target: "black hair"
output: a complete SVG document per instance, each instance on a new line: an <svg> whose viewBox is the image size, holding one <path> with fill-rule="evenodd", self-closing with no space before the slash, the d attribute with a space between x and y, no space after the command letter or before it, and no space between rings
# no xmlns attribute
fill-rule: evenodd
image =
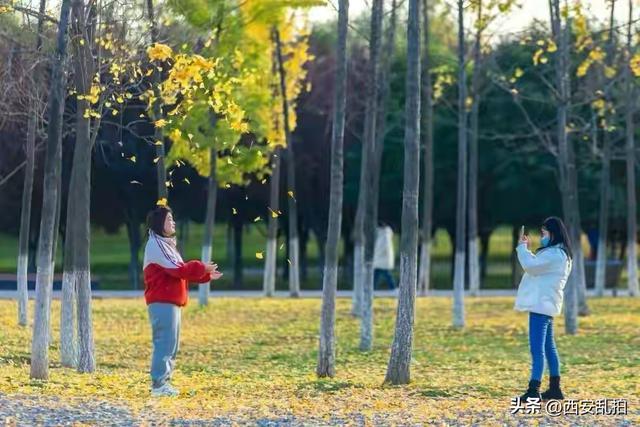
<svg viewBox="0 0 640 427"><path fill-rule="evenodd" d="M554 245L561 244L560 248L567 254L568 258L572 259L573 255L571 247L571 242L566 228L562 220L558 217L553 216L547 218L541 225L550 233L550 240L548 245L537 249L536 253L541 250Z"/></svg>
<svg viewBox="0 0 640 427"><path fill-rule="evenodd" d="M164 225L167 215L173 211L167 206L159 206L154 209L148 213L147 218L147 228L152 231L156 234L163 237L173 237L165 235L164 230Z"/></svg>

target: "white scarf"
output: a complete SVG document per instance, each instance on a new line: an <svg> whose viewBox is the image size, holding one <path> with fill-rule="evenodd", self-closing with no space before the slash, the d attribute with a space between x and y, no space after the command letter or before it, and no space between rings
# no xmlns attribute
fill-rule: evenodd
<svg viewBox="0 0 640 427"><path fill-rule="evenodd" d="M183 264L183 260L176 247L176 242L175 238L163 237L149 230L149 237L145 249L144 256L143 269L152 263L157 264L165 268L175 268L179 267Z"/></svg>

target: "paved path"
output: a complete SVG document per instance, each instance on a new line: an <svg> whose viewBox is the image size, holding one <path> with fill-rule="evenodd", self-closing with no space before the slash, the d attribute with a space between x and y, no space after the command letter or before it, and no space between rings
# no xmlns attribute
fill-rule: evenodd
<svg viewBox="0 0 640 427"><path fill-rule="evenodd" d="M113 298L128 299L143 298L143 291L137 291L129 290L125 291L107 290L97 290L92 292L93 299L108 299ZM264 296L263 291L221 291L211 290L211 298L259 298ZM489 289L480 291L479 297L511 296L515 298L516 290L502 289ZM323 293L319 290L307 290L301 292L301 298L321 298ZM445 297L452 297L454 291L450 290L431 290L428 296ZM374 292L376 297L397 297L397 291L383 290L379 290ZM15 299L15 291L6 291L0 291L0 299ZM352 291L337 291L337 298L351 298ZM287 291L277 291L274 298L288 298L289 295ZM617 293L617 297L624 297L628 296L628 290L619 289ZM53 291L53 299L59 299L61 295L61 291ZM197 298L198 292L193 290L190 294L191 299ZM29 291L29 299L35 299L35 291ZM605 296L612 296L612 290L609 289L605 291ZM591 290L587 290L587 296L593 297L595 293ZM465 297L471 297L468 292L465 292Z"/></svg>

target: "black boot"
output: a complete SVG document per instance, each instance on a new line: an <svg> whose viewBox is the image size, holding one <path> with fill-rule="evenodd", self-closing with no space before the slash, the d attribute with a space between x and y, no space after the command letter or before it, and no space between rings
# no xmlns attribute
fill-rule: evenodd
<svg viewBox="0 0 640 427"><path fill-rule="evenodd" d="M526 393L521 396L520 397L521 402L527 402L528 397L529 398L538 398L540 402L542 398L540 392L540 388L541 382L536 380L531 380L530 379L528 388L526 392Z"/></svg>
<svg viewBox="0 0 640 427"><path fill-rule="evenodd" d="M543 400L563 400L564 398L563 394L560 388L560 376L551 376L549 380L549 388L541 394Z"/></svg>

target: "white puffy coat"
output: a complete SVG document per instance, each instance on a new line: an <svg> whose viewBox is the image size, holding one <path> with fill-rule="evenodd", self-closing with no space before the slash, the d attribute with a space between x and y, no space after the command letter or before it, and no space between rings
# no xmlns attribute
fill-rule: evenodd
<svg viewBox="0 0 640 427"><path fill-rule="evenodd" d="M395 259L393 244L393 230L388 226L381 227L377 227L376 232L376 239L374 249L374 254L373 265L375 269L379 269L392 270L394 267L394 257Z"/></svg>
<svg viewBox="0 0 640 427"><path fill-rule="evenodd" d="M562 312L563 296L563 291L572 268L572 262L564 251L557 245L542 249L536 255L527 249L526 244L522 243L517 246L516 250L518 259L524 271L517 293L514 309L518 311L528 311L553 316L558 316Z"/></svg>

